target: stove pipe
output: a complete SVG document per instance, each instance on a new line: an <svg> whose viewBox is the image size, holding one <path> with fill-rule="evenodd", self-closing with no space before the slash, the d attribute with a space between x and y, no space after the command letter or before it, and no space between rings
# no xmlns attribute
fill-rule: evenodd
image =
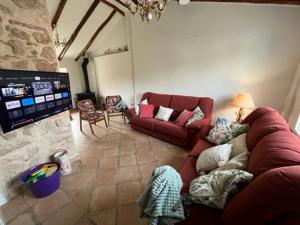
<svg viewBox="0 0 300 225"><path fill-rule="evenodd" d="M86 93L91 93L89 82L87 67L88 63L89 63L89 59L86 57L85 59L84 57L82 64L82 68L84 76L85 83L86 87Z"/></svg>

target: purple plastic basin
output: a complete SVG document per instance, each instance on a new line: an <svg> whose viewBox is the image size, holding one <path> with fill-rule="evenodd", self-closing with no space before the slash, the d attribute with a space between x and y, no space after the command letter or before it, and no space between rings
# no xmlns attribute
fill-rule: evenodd
<svg viewBox="0 0 300 225"><path fill-rule="evenodd" d="M40 168L42 166L49 163L58 165L58 170L51 176L50 177L46 177L42 180L38 180L36 183L32 183L26 184L33 194L38 198L42 198L48 196L53 193L59 188L60 184L60 167L59 163L53 162L46 162L48 163L44 163L34 166L27 170L22 174L21 173L20 179L24 182L25 182L27 177L33 172Z"/></svg>

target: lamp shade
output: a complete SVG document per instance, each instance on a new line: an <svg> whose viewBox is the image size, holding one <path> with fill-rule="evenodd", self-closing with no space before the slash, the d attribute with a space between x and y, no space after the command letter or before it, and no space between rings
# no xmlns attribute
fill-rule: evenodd
<svg viewBox="0 0 300 225"><path fill-rule="evenodd" d="M232 104L233 105L238 107L247 108L255 108L255 106L252 96L248 93L240 93L233 99Z"/></svg>

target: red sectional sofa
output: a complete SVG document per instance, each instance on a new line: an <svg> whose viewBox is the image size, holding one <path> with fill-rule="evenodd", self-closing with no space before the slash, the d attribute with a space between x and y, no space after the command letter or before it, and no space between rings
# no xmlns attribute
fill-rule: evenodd
<svg viewBox="0 0 300 225"><path fill-rule="evenodd" d="M254 180L243 189L243 190L233 197L223 211L195 204L188 207L189 215L186 220L180 223L180 225L280 225L300 225L300 141L299 137L292 133L287 123L276 110L269 108L259 108L250 114L243 122L250 125L246 140L248 148L251 153L249 160L248 171L254 175ZM197 143L188 156L180 172L184 183L183 192L188 192L190 182L198 176L196 169L196 162L199 155L202 151L213 145L203 139L199 139Z"/></svg>
<svg viewBox="0 0 300 225"><path fill-rule="evenodd" d="M159 94L147 92L143 95L141 100L147 99L149 104L153 104L155 106L154 111L154 115L156 114L160 106L171 108L174 110L169 122L161 121L154 118L141 118L136 115L134 109L127 110L127 112L131 118L131 127L136 130L166 141L183 147L188 148L192 147L196 140L202 137L206 136L210 128L212 114L213 108L213 101L211 98L203 97L195 97L175 95ZM181 112L185 109L190 110L190 111L194 110L198 105L206 116L199 121L192 124L187 127L183 127L177 126L174 122Z"/></svg>

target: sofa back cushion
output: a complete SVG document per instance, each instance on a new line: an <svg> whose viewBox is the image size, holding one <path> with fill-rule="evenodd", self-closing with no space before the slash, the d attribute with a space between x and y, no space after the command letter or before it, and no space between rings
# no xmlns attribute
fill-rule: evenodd
<svg viewBox="0 0 300 225"><path fill-rule="evenodd" d="M154 114L156 114L158 112L159 106L169 107L171 98L171 95L161 94L159 94L147 92L143 95L142 100L146 99L148 100L148 104L153 104L154 106Z"/></svg>
<svg viewBox="0 0 300 225"><path fill-rule="evenodd" d="M269 113L276 112L276 110L270 107L260 107L262 108L258 108L252 112L243 120L243 124L247 124L251 125L256 119L265 114Z"/></svg>
<svg viewBox="0 0 300 225"><path fill-rule="evenodd" d="M271 108L261 108L257 110L256 110L249 115L243 122L243 123L247 123L251 126L250 127L247 134L247 146L249 151L252 151L254 148L262 138L274 132L279 131L289 131L290 129L288 124L287 123L277 111Z"/></svg>
<svg viewBox="0 0 300 225"><path fill-rule="evenodd" d="M259 142L253 150L249 158L248 171L254 175L254 177L258 177L258 176L266 171L279 167L292 166L296 165L300 165L300 139L296 135L289 131L277 131L266 136Z"/></svg>
<svg viewBox="0 0 300 225"><path fill-rule="evenodd" d="M170 108L174 109L174 111L171 120L175 120L184 109L189 110L187 111L192 111L197 107L199 102L199 98L198 97L184 96L177 95L173 95L170 102Z"/></svg>
<svg viewBox="0 0 300 225"><path fill-rule="evenodd" d="M210 118L212 117L213 107L214 102L213 99L212 99L208 97L201 97L200 99L199 97L199 102L198 104L200 107L205 116L205 118Z"/></svg>
<svg viewBox="0 0 300 225"><path fill-rule="evenodd" d="M222 220L224 225L257 225L274 224L270 222L275 218L286 213L293 212L300 213L299 203L300 201L300 166L291 166L287 167L282 167L267 171L267 172L253 181L234 197L225 208ZM282 223L286 225L290 223Z"/></svg>

